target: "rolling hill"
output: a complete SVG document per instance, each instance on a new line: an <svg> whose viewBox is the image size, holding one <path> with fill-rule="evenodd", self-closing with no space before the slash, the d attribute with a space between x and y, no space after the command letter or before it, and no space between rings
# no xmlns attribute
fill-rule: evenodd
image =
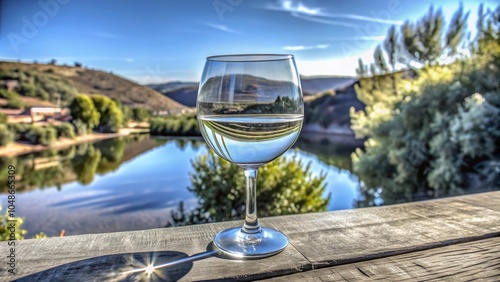
<svg viewBox="0 0 500 282"><path fill-rule="evenodd" d="M325 76L323 77L301 77L301 82L304 96L312 96L325 91L330 90L338 91L346 88L354 84L358 79L354 77L330 76ZM152 84L147 86L184 105L190 107L195 107L198 90L198 83L192 82L171 82L159 84Z"/></svg>
<svg viewBox="0 0 500 282"><path fill-rule="evenodd" d="M36 83L43 82L50 79L52 84L61 81L65 83L63 85L69 89L76 89L77 93L92 94L101 94L121 101L122 103L131 107L144 108L155 111L165 111L169 113L178 113L189 110L189 108L148 87L136 83L112 73L108 73L103 71L78 67L63 66L48 64L36 64L9 62L0 62L0 84L6 84L8 80L13 81L17 81L18 86L15 90L23 87L23 81L33 81ZM16 73L21 74L15 78ZM54 90L58 89L56 84ZM71 97L65 97L67 100Z"/></svg>

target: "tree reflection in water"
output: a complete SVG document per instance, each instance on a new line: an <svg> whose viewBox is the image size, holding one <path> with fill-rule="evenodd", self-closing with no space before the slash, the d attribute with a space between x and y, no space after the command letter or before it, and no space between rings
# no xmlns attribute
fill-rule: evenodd
<svg viewBox="0 0 500 282"><path fill-rule="evenodd" d="M198 156L192 163L193 170L190 174L191 186L187 189L197 194L199 206L193 210L185 211L184 202L180 202L179 207L171 213L172 219L168 226L175 226L240 219L244 216L245 208L245 184L243 171L240 167L221 158L211 151L207 154ZM326 186L324 173L317 175L311 171L310 164L304 165L295 155L291 157L282 157L260 168L258 173L257 184L257 210L260 216L270 216L325 211L330 197L323 197Z"/></svg>

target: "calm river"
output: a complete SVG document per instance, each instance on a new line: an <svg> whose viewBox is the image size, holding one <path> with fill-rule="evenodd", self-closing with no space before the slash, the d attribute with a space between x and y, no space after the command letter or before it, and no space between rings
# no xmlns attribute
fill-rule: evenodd
<svg viewBox="0 0 500 282"><path fill-rule="evenodd" d="M12 158L0 157L0 173L6 173L8 165L14 165L16 169L17 186L16 201L16 215L25 218L23 228L28 230L27 238L31 238L35 233L43 232L49 236L57 236L61 230L65 230L65 235L122 231L164 227L171 221L171 211L177 209L182 200L185 210L197 208L199 199L186 188L190 185L189 173L193 171L192 163L198 155L207 153L207 148L202 139L154 138L147 135L137 135L106 140L94 143L81 144L61 151L50 150ZM360 198L358 180L350 171L350 153L361 143L350 139L337 138L333 140L303 136L285 155L290 156L296 154L303 164L311 163L311 170L316 174L325 173L327 185L323 197L330 196L327 210L353 209ZM7 205L5 183L2 183L2 205L4 212Z"/></svg>

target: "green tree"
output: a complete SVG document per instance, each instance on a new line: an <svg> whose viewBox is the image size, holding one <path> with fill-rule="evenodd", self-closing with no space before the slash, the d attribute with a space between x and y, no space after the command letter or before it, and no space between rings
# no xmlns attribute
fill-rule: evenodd
<svg viewBox="0 0 500 282"><path fill-rule="evenodd" d="M374 60L376 68L381 74L384 74L389 72L389 68L385 59L383 51L380 45L378 45L375 50L374 53Z"/></svg>
<svg viewBox="0 0 500 282"><path fill-rule="evenodd" d="M391 67L391 70L394 72L396 69L396 64L400 55L400 51L398 47L399 42L398 41L398 35L396 29L394 25L389 28L388 34L383 44L384 48L387 53L388 57L388 62Z"/></svg>
<svg viewBox="0 0 500 282"><path fill-rule="evenodd" d="M121 110L118 106L115 101L105 96L101 95L93 95L92 99L97 111L100 115L100 119L98 124L96 128L100 132L118 132L123 125L123 114Z"/></svg>
<svg viewBox="0 0 500 282"><path fill-rule="evenodd" d="M86 126L87 131L91 132L93 128L99 125L100 118L100 114L97 110L92 99L88 96L83 94L79 94L72 100L69 106L70 111L74 121L78 121Z"/></svg>
<svg viewBox="0 0 500 282"><path fill-rule="evenodd" d="M427 15L421 18L417 23L412 23L407 21L401 26L401 31L403 38L403 43L409 57L413 60L427 65L435 63L441 55L444 48L442 39L444 22L444 17L440 8L435 12L432 5Z"/></svg>
<svg viewBox="0 0 500 282"><path fill-rule="evenodd" d="M191 185L188 189L196 194L200 199L198 208L188 214L184 210L182 201L177 211L172 212L174 225L181 225L238 219L244 217L245 203L245 184L243 170L235 164L230 163L210 152L211 153L200 156L192 163L194 170L190 175ZM329 197L323 198L324 191L326 186L324 182L325 174L316 175L312 173L309 165L305 166L294 157L289 158L281 157L259 169L257 196L258 212L260 216L268 216L312 212L325 211L329 201Z"/></svg>
<svg viewBox="0 0 500 282"><path fill-rule="evenodd" d="M482 36L474 45L484 47L478 48L489 52L479 52L448 65L427 66L417 71L417 79L408 78L398 82L396 95L389 95L383 91L359 91L358 98L367 104L365 112L351 112L352 127L358 137L367 138L364 151L359 149L352 155L354 170L363 182L361 189L366 199L363 204L375 204L374 198L381 198L386 204L410 200L417 195L425 195L429 197L460 194L466 189L476 189L487 190L500 186L500 179L497 172L500 167L500 150L497 145L500 141L500 69L500 36L498 20L492 28L491 36ZM484 21L493 22L496 13L491 13Z"/></svg>
<svg viewBox="0 0 500 282"><path fill-rule="evenodd" d="M449 49L449 55L455 55L460 44L463 40L465 36L466 27L467 21L469 14L467 11L464 15L462 2L460 6L453 16L448 30L446 36L446 45Z"/></svg>

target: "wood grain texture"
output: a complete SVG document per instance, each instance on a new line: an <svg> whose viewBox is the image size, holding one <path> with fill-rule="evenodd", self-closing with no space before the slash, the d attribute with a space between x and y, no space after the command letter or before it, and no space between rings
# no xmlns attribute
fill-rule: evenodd
<svg viewBox="0 0 500 282"><path fill-rule="evenodd" d="M382 281L470 281L478 280L487 281L500 281L500 237L470 242L458 244L383 258L348 264L322 268L295 274L267 279L271 281L363 281L369 280Z"/></svg>
<svg viewBox="0 0 500 282"><path fill-rule="evenodd" d="M494 237L500 235L500 212L496 208L500 198L500 191L490 193L390 206L333 212L265 218L261 220L261 225L274 227L284 232L290 238L290 245L280 254L262 260L238 261L216 256L163 268L158 273L169 279L190 281L227 279L252 280L296 273L322 267L356 262L414 252L465 242ZM156 258L156 265L206 252L215 234L222 229L242 225L239 221L172 228L125 232L85 235L18 241L16 247L16 275L10 275L6 270L5 255L9 249L7 242L0 242L0 255L5 258L0 265L0 280L19 279L45 281L80 281L123 280L124 272L144 266L147 261ZM349 274L358 277L359 271Z"/></svg>

